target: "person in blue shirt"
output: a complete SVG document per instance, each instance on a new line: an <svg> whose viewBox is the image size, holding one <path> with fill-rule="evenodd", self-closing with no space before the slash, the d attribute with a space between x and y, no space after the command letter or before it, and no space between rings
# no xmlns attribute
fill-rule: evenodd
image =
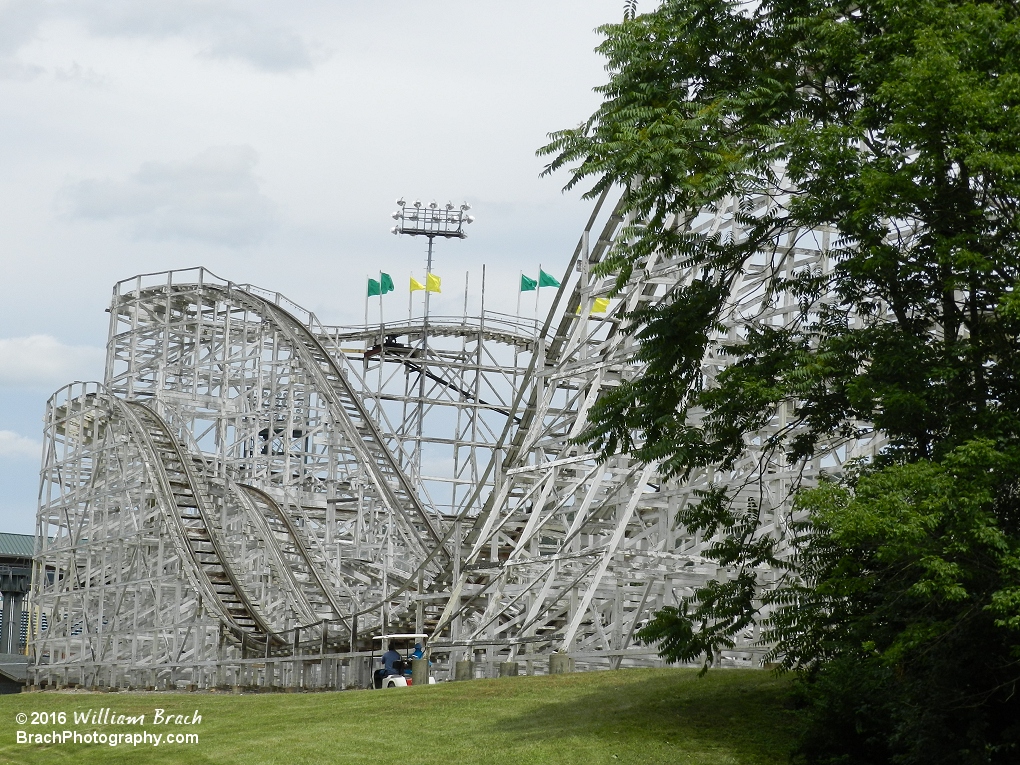
<svg viewBox="0 0 1020 765"><path fill-rule="evenodd" d="M385 671L385 676L395 675L400 674L400 670L397 669L395 665L398 662L402 662L402 657L397 651L390 647L383 655L381 659L383 663Z"/></svg>
<svg viewBox="0 0 1020 765"><path fill-rule="evenodd" d="M383 683L386 677L402 674L398 666L403 667L401 655L395 650L391 648L382 655L380 659L384 667L374 671L373 675L374 679L374 687L378 689L383 687Z"/></svg>

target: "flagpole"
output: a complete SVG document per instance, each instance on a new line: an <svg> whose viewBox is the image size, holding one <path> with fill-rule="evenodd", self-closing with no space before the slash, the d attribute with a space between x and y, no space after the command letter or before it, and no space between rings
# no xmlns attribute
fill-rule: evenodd
<svg viewBox="0 0 1020 765"><path fill-rule="evenodd" d="M380 328L383 324L383 302L382 279L382 273L380 270L379 275L380 286L379 303L379 318Z"/></svg>
<svg viewBox="0 0 1020 765"><path fill-rule="evenodd" d="M539 301L540 291L542 284L542 266L540 262L539 267L538 281L536 287L535 317L536 322L537 324L537 316L539 305Z"/></svg>
<svg viewBox="0 0 1020 765"><path fill-rule="evenodd" d="M364 323L366 327L368 326L369 300L368 290L367 286L366 287L365 298L365 319ZM371 277L366 277L366 285L368 281Z"/></svg>
<svg viewBox="0 0 1020 765"><path fill-rule="evenodd" d="M517 307L516 312L518 318L520 315L520 307L522 291L523 283L523 271L519 271Z"/></svg>

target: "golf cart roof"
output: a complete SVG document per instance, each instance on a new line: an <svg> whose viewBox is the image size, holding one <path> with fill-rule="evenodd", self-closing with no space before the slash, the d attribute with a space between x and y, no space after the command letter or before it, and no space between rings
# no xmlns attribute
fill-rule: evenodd
<svg viewBox="0 0 1020 765"><path fill-rule="evenodd" d="M396 633L394 634L382 635L373 637L374 640L395 639L426 638L429 636L424 633Z"/></svg>

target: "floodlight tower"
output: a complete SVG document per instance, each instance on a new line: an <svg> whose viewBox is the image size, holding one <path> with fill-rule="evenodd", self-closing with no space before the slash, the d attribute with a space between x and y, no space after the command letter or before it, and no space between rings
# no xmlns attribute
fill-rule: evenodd
<svg viewBox="0 0 1020 765"><path fill-rule="evenodd" d="M405 234L428 237L427 269L421 349L416 436L417 440L412 458L412 471L416 477L420 477L421 451L425 405L425 382L428 359L428 327L430 296L429 277L432 272L433 242L436 237L465 239L467 235L464 226L473 222L475 218L467 213L471 206L465 202L456 208L450 201L443 207L433 201L425 206L420 200L416 200L409 206L403 197L397 200L398 210L391 214L398 224L390 229L394 235Z"/></svg>

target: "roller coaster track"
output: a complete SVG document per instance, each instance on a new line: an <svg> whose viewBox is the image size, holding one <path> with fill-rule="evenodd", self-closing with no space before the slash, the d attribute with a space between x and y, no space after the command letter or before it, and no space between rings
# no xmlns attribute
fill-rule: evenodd
<svg viewBox="0 0 1020 765"><path fill-rule="evenodd" d="M246 501L265 519L272 534L271 539L277 544L284 563L293 577L295 587L317 619L347 621L344 615L350 612L350 607L345 608L327 581L314 557L310 554L292 520L266 492L249 485L237 484Z"/></svg>
<svg viewBox="0 0 1020 765"><path fill-rule="evenodd" d="M640 517L655 511L641 504L657 464L641 465L623 454L604 461L574 441L594 401L627 372L629 337L621 330L627 313L664 297L656 285L657 270L668 269L674 280L676 267L651 258L621 289L617 306L604 319L587 320L595 295L611 286L588 278L567 281L572 272L590 273L604 258L615 236L626 223L619 206L610 212L599 237L590 243L596 209L577 247L543 331L547 340L543 358L535 358L527 376L537 382L521 393L514 411L520 414L520 426L504 433L503 479L489 497L465 537L462 571L435 629L438 634L458 616L471 618L459 634L462 644L496 638L489 630L526 639L546 639L566 651L586 619L602 647L611 647L593 601L612 599L603 583L610 579L609 593L627 574L612 568L614 557L648 526ZM638 580L645 593L635 603L619 607L615 649L627 647L650 591ZM700 556L686 556L687 566L704 564ZM631 616L622 622L625 607Z"/></svg>
<svg viewBox="0 0 1020 765"><path fill-rule="evenodd" d="M234 505L245 504L251 517L260 520L271 556L283 562L280 578L289 581L288 594L305 621L334 622L351 634L355 615L379 611L396 589L402 592L438 575L449 558L437 521L424 508L415 489L398 464L362 400L346 378L351 373L342 354L332 355L322 344L332 342L324 331L317 338L315 329L254 289L229 283L204 282L140 289L125 296L143 309L142 326L160 328L174 311L180 316L199 316L212 305L218 317L230 314L259 333L268 327L274 355L278 351L307 383L306 395L316 395L327 437L350 457L372 495L405 524L396 528L411 557L395 560L396 567L379 560L337 555L334 547L331 551L322 532L329 523L323 510L314 505L327 497L306 504L289 494L287 486L276 486L281 494L270 494L259 487L235 485L211 465L202 465L202 449L192 442L194 483L209 503L216 504L221 496L230 496ZM129 400L169 397L168 410L173 417L176 404L187 391L163 387L135 392L129 386L117 392ZM193 442L187 427L175 419L168 429ZM229 545L220 542L218 552L229 571ZM234 586L244 594L243 577ZM260 631L270 619L263 618ZM238 598L231 596L231 609ZM411 571L418 579L410 582ZM218 366L211 374L221 374Z"/></svg>
<svg viewBox="0 0 1020 765"><path fill-rule="evenodd" d="M443 535L426 512L410 482L385 444L382 435L368 414L362 401L348 383L336 357L328 352L307 326L283 308L268 300L243 289L206 285L207 290L219 292L228 300L240 304L272 321L290 343L303 368L314 380L318 391L328 402L335 424L346 437L347 444L357 456L360 464L370 472L374 483L387 503L430 544L417 540L422 556L432 552L431 548L442 544ZM444 549L439 555L443 563L450 556Z"/></svg>
<svg viewBox="0 0 1020 765"><path fill-rule="evenodd" d="M209 497L217 495L242 506L259 527L259 540L278 564L275 569L289 581L289 593L294 599L297 612L308 625L331 621L346 623L344 613L348 611L327 584L290 518L269 495L254 487L215 479L202 458L194 453L188 454L172 435L165 421L143 404L109 398L127 421L136 441L148 452L147 465L154 477L153 485L162 488L161 497L165 517L178 531L178 538L186 544L181 551L183 560L192 562L190 578L207 596L234 640L239 640L242 632L254 643L264 642L267 637L276 647L273 653L287 652L288 642L271 628L247 595L222 540L225 535L214 520L215 514L206 505Z"/></svg>
<svg viewBox="0 0 1020 765"><path fill-rule="evenodd" d="M512 430L509 423L501 439L501 445L505 444L506 454L502 467L503 472L525 466L532 456L527 440L543 410L543 392L536 385L526 389L522 388L511 414L517 418L517 427ZM533 378L539 371L536 366L540 363L546 368L559 366L569 360L576 347L568 342L571 335L571 328L577 324L576 312L580 307L583 300L577 285L570 292L542 358L535 356L529 369L529 377ZM582 257L588 258L587 268L600 262L611 242L611 236L623 220L619 210L624 201L619 202L606 221L602 231L590 253L584 252L584 243L607 195L603 193L591 216L582 241L578 243L567 271L573 271ZM495 491L488 499L482 511L474 520L474 524L465 537L464 546L474 553L464 562L470 564L475 560L484 540L491 532L499 496ZM565 281L558 293L552 309L563 302L568 285ZM553 325L552 310L542 333L548 337ZM619 329L615 325L611 331L614 335ZM511 478L504 486L512 482Z"/></svg>
<svg viewBox="0 0 1020 765"><path fill-rule="evenodd" d="M136 402L124 402L110 396L110 401L122 416L139 447L144 450L146 468L165 519L177 533L172 535L196 589L205 594L207 605L214 611L237 640L246 632L282 643L246 595L228 561L219 541L216 527L210 516L192 461L173 436L164 421L148 407Z"/></svg>

